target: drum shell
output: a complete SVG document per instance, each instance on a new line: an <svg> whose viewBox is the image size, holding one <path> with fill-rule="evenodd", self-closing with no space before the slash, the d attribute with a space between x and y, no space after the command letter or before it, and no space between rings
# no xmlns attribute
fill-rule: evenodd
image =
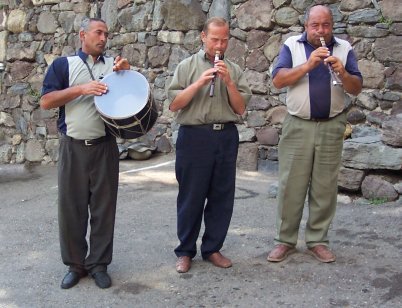
<svg viewBox="0 0 402 308"><path fill-rule="evenodd" d="M109 118L103 115L101 116L105 123L105 124L114 136L124 139L134 139L138 138L142 136L152 128L156 121L158 117L158 113L154 102L151 96L145 107L139 112L134 116L129 117L124 119L115 119Z"/></svg>
<svg viewBox="0 0 402 308"><path fill-rule="evenodd" d="M126 139L135 139L141 137L151 129L157 120L158 112L148 82L144 76L138 72L129 70L125 71L114 72L104 77L102 81L108 86L108 93L101 96L95 96L95 105L108 130L116 137Z"/></svg>

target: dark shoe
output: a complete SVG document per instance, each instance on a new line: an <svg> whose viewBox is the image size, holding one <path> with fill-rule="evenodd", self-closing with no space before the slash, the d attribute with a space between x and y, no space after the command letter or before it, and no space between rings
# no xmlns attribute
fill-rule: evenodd
<svg viewBox="0 0 402 308"><path fill-rule="evenodd" d="M330 263L335 261L336 260L336 256L334 254L327 246L323 245L318 245L311 248L308 248L307 252L321 262L326 263Z"/></svg>
<svg viewBox="0 0 402 308"><path fill-rule="evenodd" d="M68 289L74 286L78 283L81 278L87 276L87 273L85 272L81 273L72 271L69 271L65 276L62 281L61 286L62 289Z"/></svg>
<svg viewBox="0 0 402 308"><path fill-rule="evenodd" d="M268 261L273 262L280 262L286 259L288 256L296 251L297 250L293 247L282 244L277 244L274 249L268 254L267 259Z"/></svg>
<svg viewBox="0 0 402 308"><path fill-rule="evenodd" d="M92 274L93 279L94 277L95 282L98 287L103 289L108 288L111 286L112 282L110 277L106 271L100 271Z"/></svg>
<svg viewBox="0 0 402 308"><path fill-rule="evenodd" d="M191 267L191 263L192 261L190 257L188 256L180 256L177 261L176 264L176 271L179 273L184 273L188 272Z"/></svg>
<svg viewBox="0 0 402 308"><path fill-rule="evenodd" d="M219 252L214 252L216 253L212 253L207 259L209 261L214 265L217 267L224 268L228 268L232 266L232 264L231 260L225 257Z"/></svg>

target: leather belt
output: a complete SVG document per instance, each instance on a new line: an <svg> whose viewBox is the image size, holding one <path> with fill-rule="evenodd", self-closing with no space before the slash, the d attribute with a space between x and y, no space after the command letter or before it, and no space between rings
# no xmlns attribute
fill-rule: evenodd
<svg viewBox="0 0 402 308"><path fill-rule="evenodd" d="M236 125L232 122L227 122L229 123L216 123L210 124L192 125L182 125L185 127L190 127L199 128L208 129L216 131L220 131L234 126Z"/></svg>
<svg viewBox="0 0 402 308"><path fill-rule="evenodd" d="M106 135L95 139L76 139L66 135L64 135L65 138L70 141L75 143L79 143L86 146L90 146L97 145L99 144L107 141L110 140L111 136Z"/></svg>

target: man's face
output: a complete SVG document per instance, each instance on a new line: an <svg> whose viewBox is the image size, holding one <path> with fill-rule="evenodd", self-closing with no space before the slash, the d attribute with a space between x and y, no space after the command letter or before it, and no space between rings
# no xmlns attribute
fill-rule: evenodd
<svg viewBox="0 0 402 308"><path fill-rule="evenodd" d="M221 26L216 25L212 23L209 25L207 33L203 32L201 33L201 37L204 44L204 50L212 59L215 55L216 51L219 51L222 56L227 48L229 40L229 28L227 25Z"/></svg>
<svg viewBox="0 0 402 308"><path fill-rule="evenodd" d="M316 7L311 10L309 19L305 24L305 29L307 33L307 38L310 43L315 47L320 47L321 45L319 37L323 37L328 44L332 36L333 22L330 15L326 9L321 7Z"/></svg>
<svg viewBox="0 0 402 308"><path fill-rule="evenodd" d="M89 26L89 30L80 32L80 37L82 44L82 49L85 53L96 57L100 55L104 52L106 46L108 34L108 30L106 24L102 22L98 21L92 21Z"/></svg>

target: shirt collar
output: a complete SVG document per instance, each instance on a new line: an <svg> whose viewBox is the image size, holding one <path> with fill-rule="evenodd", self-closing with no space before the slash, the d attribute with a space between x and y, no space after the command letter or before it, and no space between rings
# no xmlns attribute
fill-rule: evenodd
<svg viewBox="0 0 402 308"><path fill-rule="evenodd" d="M78 56L85 62L86 62L89 55L82 51L81 47L78 52ZM103 61L101 62L105 63L105 59L103 54L102 54L100 55L99 55L97 59L99 61Z"/></svg>
<svg viewBox="0 0 402 308"><path fill-rule="evenodd" d="M308 33L304 32L298 41L299 42L307 43L309 44L308 40L307 39L307 34ZM336 40L336 38L332 35L330 43L329 42L328 47L334 45L339 45L339 44Z"/></svg>

